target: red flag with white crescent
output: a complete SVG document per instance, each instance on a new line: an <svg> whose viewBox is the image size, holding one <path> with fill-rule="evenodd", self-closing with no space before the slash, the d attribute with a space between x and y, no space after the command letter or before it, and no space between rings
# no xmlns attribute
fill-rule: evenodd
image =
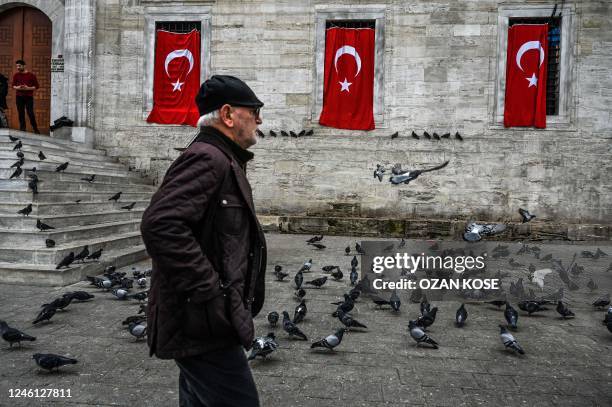
<svg viewBox="0 0 612 407"><path fill-rule="evenodd" d="M154 71L153 102L153 108L146 120L150 123L169 124L187 124L195 127L200 115L195 101L195 97L199 90L200 82L200 32L196 30L184 34L158 30L156 36Z"/></svg>
<svg viewBox="0 0 612 407"><path fill-rule="evenodd" d="M504 121L504 127L520 126L524 127L531 126L538 128L546 128L546 88L547 76L548 24L538 25L521 25L509 26L508 37Z"/></svg>
<svg viewBox="0 0 612 407"><path fill-rule="evenodd" d="M375 128L373 113L374 83L375 30L370 28L338 28L334 27L326 30L323 95L323 106L319 121L321 125L337 128L361 130L371 130Z"/></svg>

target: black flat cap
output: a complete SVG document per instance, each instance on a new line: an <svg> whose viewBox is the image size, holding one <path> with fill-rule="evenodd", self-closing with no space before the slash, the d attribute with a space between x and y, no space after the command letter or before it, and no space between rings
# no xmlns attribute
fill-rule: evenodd
<svg viewBox="0 0 612 407"><path fill-rule="evenodd" d="M236 106L253 107L260 107L264 105L257 97L250 87L240 79L233 76L223 75L214 75L203 83L195 99L200 115L204 115L220 108L225 104Z"/></svg>

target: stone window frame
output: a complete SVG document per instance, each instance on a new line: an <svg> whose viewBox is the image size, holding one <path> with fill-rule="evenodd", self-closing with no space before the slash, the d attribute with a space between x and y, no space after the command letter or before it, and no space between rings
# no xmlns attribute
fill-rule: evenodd
<svg viewBox="0 0 612 407"><path fill-rule="evenodd" d="M357 6L353 5L341 6L336 5L332 6L318 5L315 8L315 35L314 56L315 60L314 69L315 78L313 91L311 117L313 123L317 124L322 110L323 98L323 84L325 49L325 43L326 21L331 20L375 20L375 47L373 113L376 128L384 127L384 59L385 19L386 5L369 5Z"/></svg>
<svg viewBox="0 0 612 407"><path fill-rule="evenodd" d="M546 129L536 129L540 131L566 129L571 130L575 122L575 102L573 97L575 84L575 55L574 55L577 19L575 13L575 7L571 4L567 4L562 7L557 7L556 16L561 12L561 47L559 93L559 115L547 115ZM506 76L507 48L509 19L516 17L550 17L555 4L517 5L499 6L498 14L497 74L495 84L493 113L491 128L496 129L504 129L503 121L504 117ZM534 130L530 126L525 130Z"/></svg>
<svg viewBox="0 0 612 407"><path fill-rule="evenodd" d="M200 84L207 78L211 71L211 36L212 32L211 23L211 18L212 6L189 6L181 5L169 6L155 6L145 7L144 14L145 21L144 32L144 50L143 97L143 110L142 114L143 120L146 120L153 107L153 91L154 69L155 45L155 32L156 22L169 21L199 21L201 25ZM163 126L159 124L153 124L157 126Z"/></svg>

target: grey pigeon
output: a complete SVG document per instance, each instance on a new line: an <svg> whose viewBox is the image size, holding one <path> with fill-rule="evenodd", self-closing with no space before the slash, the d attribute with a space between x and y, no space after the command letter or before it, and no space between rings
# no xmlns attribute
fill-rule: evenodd
<svg viewBox="0 0 612 407"><path fill-rule="evenodd" d="M526 354L525 353L521 346L518 343L512 334L508 332L508 330L503 325L499 325L500 329L500 338L505 347L512 350L517 352L522 355Z"/></svg>
<svg viewBox="0 0 612 407"><path fill-rule="evenodd" d="M18 343L21 348L21 341L35 341L36 337L31 336L24 333L15 328L10 327L5 321L0 321L0 333L3 339L9 343L11 348L14 343Z"/></svg>
<svg viewBox="0 0 612 407"><path fill-rule="evenodd" d="M305 261L301 268L297 271L305 272L309 272L312 266L312 259L308 259L310 260Z"/></svg>
<svg viewBox="0 0 612 407"><path fill-rule="evenodd" d="M374 171L374 178L378 178L380 183L381 182L382 182L383 177L386 170L383 165L377 164L377 168Z"/></svg>
<svg viewBox="0 0 612 407"><path fill-rule="evenodd" d="M576 316L575 315L563 302L559 300L557 304L556 311L560 314L563 319L573 318Z"/></svg>
<svg viewBox="0 0 612 407"><path fill-rule="evenodd" d="M305 299L302 299L301 303L295 308L293 322L295 324L302 322L305 317L307 313L307 308L305 303Z"/></svg>
<svg viewBox="0 0 612 407"><path fill-rule="evenodd" d="M504 312L504 316L509 325L513 330L517 330L518 316L518 312L508 303L506 303L506 308Z"/></svg>
<svg viewBox="0 0 612 407"><path fill-rule="evenodd" d="M287 311L283 311L283 329L288 333L290 337L296 337L302 340L308 340L306 335L297 327L297 325L292 322Z"/></svg>
<svg viewBox="0 0 612 407"><path fill-rule="evenodd" d="M81 178L81 180L86 181L89 183L93 183L95 179L96 175L94 174L91 175L91 176L83 178Z"/></svg>
<svg viewBox="0 0 612 407"><path fill-rule="evenodd" d="M389 298L389 303L394 312L398 312L400 308L401 304L401 301L398 295L396 290L394 290L391 295L390 300Z"/></svg>
<svg viewBox="0 0 612 407"><path fill-rule="evenodd" d="M125 209L129 211L131 211L134 207L136 203L137 202L132 202L131 204L124 206L120 207L121 209Z"/></svg>
<svg viewBox="0 0 612 407"><path fill-rule="evenodd" d="M254 360L258 356L264 359L278 348L278 344L276 341L275 335L272 331L265 336L256 338L255 338L252 344L252 349L250 354L246 360Z"/></svg>
<svg viewBox="0 0 612 407"><path fill-rule="evenodd" d="M59 369L59 367L70 364L76 364L78 361L75 359L59 355L53 354L43 354L37 353L32 356L38 366L46 370L50 371L54 369Z"/></svg>
<svg viewBox="0 0 612 407"><path fill-rule="evenodd" d="M469 222L466 226L463 236L463 239L469 242L476 242L481 240L485 236L491 236L496 235L505 231L507 226L503 224L479 224L475 222Z"/></svg>
<svg viewBox="0 0 612 407"><path fill-rule="evenodd" d="M267 317L268 323L269 321L270 326L275 327L279 320L279 314L275 311L271 311L273 312L268 313Z"/></svg>
<svg viewBox="0 0 612 407"><path fill-rule="evenodd" d="M300 301L305 297L306 293L306 291L302 288L300 288L295 291L294 296L298 301Z"/></svg>
<svg viewBox="0 0 612 407"><path fill-rule="evenodd" d="M128 291L124 289L120 288L119 289L115 289L110 292L116 297L116 298L120 300L124 300L127 299Z"/></svg>
<svg viewBox="0 0 612 407"><path fill-rule="evenodd" d="M410 181L414 180L424 173L441 169L447 166L449 162L448 160L442 164L428 169L420 170L410 170L400 175L390 176L390 182L395 185L403 183L407 185Z"/></svg>
<svg viewBox="0 0 612 407"><path fill-rule="evenodd" d="M131 322L129 325L129 330L130 334L136 338L136 341L142 338L147 335L147 330L146 326L142 323Z"/></svg>
<svg viewBox="0 0 612 407"><path fill-rule="evenodd" d="M416 322L411 320L408 326L410 335L416 343L417 347L421 344L427 344L431 345L434 349L438 349L438 343L426 334L420 326Z"/></svg>
<svg viewBox="0 0 612 407"><path fill-rule="evenodd" d="M322 276L324 277L317 278L311 281L306 282L306 284L312 285L318 288L320 288L325 284L327 280L327 276Z"/></svg>
<svg viewBox="0 0 612 407"><path fill-rule="evenodd" d="M537 216L532 214L528 211L528 210L520 208L519 209L518 211L522 218L522 223L526 223L530 221Z"/></svg>
<svg viewBox="0 0 612 407"><path fill-rule="evenodd" d="M532 313L544 311L548 310L548 308L542 306L542 302L538 301L533 301L530 300L526 301L522 301L518 303L519 308L524 311L528 312L528 314L530 317ZM548 301L544 301L545 304Z"/></svg>
<svg viewBox="0 0 612 407"><path fill-rule="evenodd" d="M467 319L468 315L468 313L466 309L464 304L461 304L460 308L458 310L457 309L455 322L457 327L463 327Z"/></svg>
<svg viewBox="0 0 612 407"><path fill-rule="evenodd" d="M337 312L339 321L348 328L367 328L367 326L354 319L350 314L342 312L343 311L339 310Z"/></svg>
<svg viewBox="0 0 612 407"><path fill-rule="evenodd" d="M311 344L311 349L317 348L319 347L328 349L332 350L336 347L342 342L343 336L346 330L345 328L340 328L333 334L331 334L320 340Z"/></svg>
<svg viewBox="0 0 612 407"><path fill-rule="evenodd" d="M607 306L610 305L610 294L608 293L599 298L593 302L593 306L598 308L602 308Z"/></svg>
<svg viewBox="0 0 612 407"><path fill-rule="evenodd" d="M300 289L302 287L303 281L303 274L301 270L297 272L294 278L295 286L296 284L296 289Z"/></svg>
<svg viewBox="0 0 612 407"><path fill-rule="evenodd" d="M353 267L351 270L349 277L351 285L353 285L354 286L358 280L358 273L356 269L356 268Z"/></svg>

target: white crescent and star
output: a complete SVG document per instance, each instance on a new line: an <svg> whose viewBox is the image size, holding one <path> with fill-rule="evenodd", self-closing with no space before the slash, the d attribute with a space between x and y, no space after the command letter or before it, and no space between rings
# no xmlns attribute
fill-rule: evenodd
<svg viewBox="0 0 612 407"><path fill-rule="evenodd" d="M336 72L338 72L337 63L340 57L345 54L353 56L356 62L357 66L357 71L354 76L355 78L360 73L361 67L361 59L358 53L354 47L348 45L344 45L336 50L334 61L334 65ZM343 82L338 82L341 86L341 92L344 91L349 92L349 86L353 84L348 82L346 76Z"/></svg>
<svg viewBox="0 0 612 407"><path fill-rule="evenodd" d="M524 53L530 50L539 50L539 66L541 66L544 60L545 53L540 41L528 41L523 44L519 49L516 56L516 63L519 68L524 72L524 70L521 65L521 59ZM534 72L530 78L525 78L529 83L528 88L533 86L537 86L537 78Z"/></svg>
<svg viewBox="0 0 612 407"><path fill-rule="evenodd" d="M188 59L189 63L189 69L185 77L190 73L193 68L194 64L194 58L192 53L187 49L181 49L179 50L175 50L167 54L165 61L165 71L168 77L170 77L168 71L168 67L171 61L177 58L184 57ZM185 83L180 81L180 76L175 83L171 83L173 86L173 92L177 91L182 91L181 87Z"/></svg>

